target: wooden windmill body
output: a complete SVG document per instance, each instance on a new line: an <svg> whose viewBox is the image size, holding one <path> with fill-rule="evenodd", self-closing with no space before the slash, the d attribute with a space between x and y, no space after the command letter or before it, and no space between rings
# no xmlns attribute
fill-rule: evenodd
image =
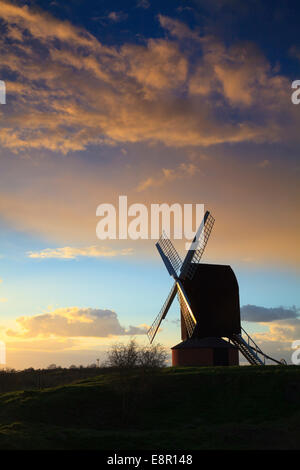
<svg viewBox="0 0 300 470"><path fill-rule="evenodd" d="M169 273L174 279L174 284L161 310L148 331L148 339L152 342L176 295L180 303L181 326L181 336L182 342L172 348L172 366L184 366L239 365L239 353L240 351L250 364L257 365L263 365L266 358L279 362L264 354L241 326L239 295L239 286L235 275L231 267L227 265L205 264L200 262L215 221L209 212L206 212L203 220L195 236L190 249L183 262L171 241L163 233L156 246ZM246 337L242 336L242 331Z"/></svg>

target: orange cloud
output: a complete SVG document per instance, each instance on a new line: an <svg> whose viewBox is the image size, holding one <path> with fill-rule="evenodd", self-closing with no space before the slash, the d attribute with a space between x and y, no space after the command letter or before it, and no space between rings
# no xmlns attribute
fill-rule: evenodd
<svg viewBox="0 0 300 470"><path fill-rule="evenodd" d="M172 181L190 176L194 176L196 174L200 171L196 165L192 163L182 163L174 169L169 169L163 168L160 174L155 177L149 177L145 180L140 183L139 184L136 190L139 192L143 191L149 188L160 186L164 185L170 181Z"/></svg>
<svg viewBox="0 0 300 470"><path fill-rule="evenodd" d="M106 247L100 247L93 245L95 246L81 247L82 248L74 247L68 247L70 246L59 248L47 248L43 250L36 252L31 251L27 253L28 258L43 259L48 259L52 258L61 259L75 259L79 257L89 257L98 258L105 257L126 256L132 254L132 249L115 250L109 249Z"/></svg>
<svg viewBox="0 0 300 470"><path fill-rule="evenodd" d="M42 314L29 317L20 317L16 320L20 327L20 331L12 330L6 330L7 336L13 336L26 338L37 337L51 337L52 335L60 337L107 337L123 335L144 335L147 331L148 327L144 326L135 327L131 326L127 329L120 325L118 318L116 313L110 310L106 310L87 308L70 307L68 308L62 308Z"/></svg>
<svg viewBox="0 0 300 470"><path fill-rule="evenodd" d="M265 141L270 142L288 138L298 138L297 126L298 118L294 109L290 105L290 89L288 79L274 71L260 52L250 43L233 45L229 48L211 36L201 36L181 22L163 16L159 17L160 24L170 33L172 39L150 39L143 45L126 44L119 48L105 46L88 32L35 9L0 1L0 16L8 27L9 43L0 38L1 64L19 77L15 83L9 82L7 91L11 106L1 110L5 124L0 131L0 141L2 146L16 152L28 149L46 149L64 153L83 150L90 144L111 144L129 142L161 142L171 147L208 146L224 142ZM241 107L242 112L233 120L227 118L231 108ZM199 48L202 53L193 65L196 72L190 73L190 64L195 61L195 47ZM283 112L296 122L287 128ZM183 47L181 42L189 38L190 45ZM251 118L244 112L251 109ZM41 56L41 44L46 52ZM59 42L59 49L54 41Z"/></svg>
<svg viewBox="0 0 300 470"><path fill-rule="evenodd" d="M284 343L288 344L290 348L293 341L300 339L300 321L299 317L294 319L276 321L269 323L261 323L268 326L268 331L263 333L255 333L254 338L261 342L263 341L268 342L277 342Z"/></svg>
<svg viewBox="0 0 300 470"><path fill-rule="evenodd" d="M91 47L93 45L97 45L93 37L87 32L70 24L68 21L61 21L46 13L42 13L26 6L18 6L8 1L0 1L0 5L1 17L7 22L12 24L9 33L13 38L20 37L21 31L27 29L35 37L41 40L46 40L56 38L66 42L72 43L74 40L78 44ZM19 30L19 34L17 36L15 30Z"/></svg>
<svg viewBox="0 0 300 470"><path fill-rule="evenodd" d="M8 26L9 45L0 37L1 64L17 75L19 80L6 82L10 106L0 108L0 120L5 120L0 130L2 154L6 148L26 156L29 165L24 165L25 159L1 161L1 173L7 175L1 186L0 213L8 224L58 243L57 250L39 252L40 256L66 256L68 245L91 247L97 244L95 208L102 202L115 203L117 194L127 194L132 201L144 203L179 202L208 203L217 220L211 252L218 260L278 261L285 263L298 263L299 218L297 205L299 198L297 168L286 165L285 155L280 156L282 163L267 164L272 158L271 150L266 149L268 154L258 156L244 147L242 165L228 153L222 155L221 146L203 151L203 147L220 143L267 142L298 139L299 110L290 103L290 85L287 79L272 68L262 53L250 43L240 43L228 47L219 40L193 30L181 22L160 16L159 20L169 37L146 41L144 45L125 44L119 48L105 46L89 33L34 9L0 1L0 16ZM133 164L130 147L122 161L114 156L110 168L95 164L92 168L68 154L68 161L63 156L56 167L46 153L34 149L45 149L61 153L85 150L90 144L115 146L115 154L120 153L115 144L136 143L153 144L148 159L138 157ZM108 251L121 253L128 245L115 242L109 245ZM198 170L199 155L209 155ZM167 146L174 148L174 159L168 156ZM48 53L41 58L40 45ZM38 162L33 156L39 153Z"/></svg>
<svg viewBox="0 0 300 470"><path fill-rule="evenodd" d="M265 168L269 166L270 165L270 161L266 159L258 163L258 167L263 168Z"/></svg>
<svg viewBox="0 0 300 470"><path fill-rule="evenodd" d="M216 219L216 224L205 255L213 262L233 263L251 260L252 265L270 263L298 266L299 262L298 242L300 230L298 213L299 197L298 173L294 165L287 165L283 154L281 163L274 161L265 171L258 167L261 157L248 152L243 160L231 157L228 153L219 158L213 156L213 152L206 160L200 155L178 152L176 165L173 152L168 156L165 149L147 149L148 158L140 161L138 154L134 160L130 155L123 156L117 148L110 165L105 167L95 162L91 165L70 155L55 162L50 156L32 160L18 159L2 159L0 163L1 174L6 175L1 187L0 198L0 213L4 223L16 229L42 238L46 247L63 248L69 246L77 248L96 246L102 251L100 243L96 236L96 207L102 203L111 203L118 207L118 195L128 195L128 204L143 203L150 209L150 204L172 203L205 203ZM137 243L131 240L108 240L105 244L108 251L121 253L128 248L135 249L131 256L156 256L152 240ZM264 156L272 159L272 150L264 150ZM178 240L178 247L184 248ZM161 168L169 170L164 173ZM185 155L186 162L182 161Z"/></svg>
<svg viewBox="0 0 300 470"><path fill-rule="evenodd" d="M141 85L145 85L145 91L147 97L147 88L154 88L168 90L176 88L183 84L186 79L188 67L187 61L180 51L178 45L166 40L150 40L149 40L146 48L143 46L125 45L122 49L122 54L129 66L128 76L136 79ZM154 96L150 94L150 97Z"/></svg>
<svg viewBox="0 0 300 470"><path fill-rule="evenodd" d="M159 15L159 21L162 27L168 31L171 35L179 39L190 39L195 40L200 43L200 37L198 31L194 31L190 29L187 25L180 21L163 15Z"/></svg>

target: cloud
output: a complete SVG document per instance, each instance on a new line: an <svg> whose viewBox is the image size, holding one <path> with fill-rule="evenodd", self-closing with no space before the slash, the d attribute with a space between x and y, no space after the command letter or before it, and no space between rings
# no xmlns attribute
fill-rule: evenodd
<svg viewBox="0 0 300 470"><path fill-rule="evenodd" d="M79 257L90 257L94 258L103 257L107 257L124 256L131 255L133 251L132 249L112 250L104 247L92 246L83 247L79 248L66 246L61 248L47 248L36 252L30 251L26 254L29 258L44 259L56 258L57 259L76 259Z"/></svg>
<svg viewBox="0 0 300 470"><path fill-rule="evenodd" d="M139 8L148 9L150 6L150 1L148 0L138 0L137 3L137 7Z"/></svg>
<svg viewBox="0 0 300 470"><path fill-rule="evenodd" d="M300 315L300 310L295 307L287 308L282 307L272 308L267 308L260 306L250 305L246 305L241 308L241 317L243 321L254 322L271 322L280 320L293 319L297 319Z"/></svg>
<svg viewBox="0 0 300 470"><path fill-rule="evenodd" d="M294 138L298 139L296 110L290 106L290 84L288 78L276 73L256 46L246 42L227 46L211 35L201 35L180 21L160 15L160 25L170 34L171 38L148 39L144 45L125 44L118 47L104 45L89 32L28 6L20 6L0 0L0 15L6 29L0 40L1 65L0 72L15 76L15 80L9 79L7 85L7 98L10 105L0 110L6 124L0 128L0 145L16 152L32 149L46 149L56 152L82 151L90 145L145 142L160 142L170 147L208 146L220 143L255 142L271 142ZM120 18L116 12L111 12L113 20Z"/></svg>
<svg viewBox="0 0 300 470"><path fill-rule="evenodd" d="M141 182L136 189L139 192L141 192L152 187L162 186L168 182L187 177L192 177L200 171L196 165L192 163L181 163L174 169L169 169L163 168L160 174L155 177L149 177Z"/></svg>
<svg viewBox="0 0 300 470"><path fill-rule="evenodd" d="M272 67L257 45L251 42L238 42L226 47L218 38L211 36L202 36L201 41L203 57L198 63L189 83L189 87L191 95L213 96L226 110L226 103L232 108L240 109L241 112L246 111L250 114L252 109L261 109L264 118L271 124L271 110L284 109L288 112L290 82L288 78L277 73ZM259 115L255 113L256 119L259 120Z"/></svg>
<svg viewBox="0 0 300 470"><path fill-rule="evenodd" d="M262 161L258 163L258 167L263 168L265 168L269 166L270 165L270 161L266 159L262 160Z"/></svg>
<svg viewBox="0 0 300 470"><path fill-rule="evenodd" d="M18 15L13 19L6 9L0 8L8 32L0 37L2 73L9 71L8 90L9 106L2 106L0 120L5 119L5 125L0 126L1 168L0 212L5 224L18 230L44 237L45 246L92 246L95 242L95 208L102 202L116 202L116 194L128 194L134 201L148 204L161 201L196 202L208 202L218 221L218 228L210 245L215 259L228 261L250 258L256 263L265 264L271 262L296 265L299 260L297 240L299 236L297 163L291 159L284 146L279 146L277 152L280 158L274 158L272 146L232 145L218 145L211 149L202 147L224 142L243 142L248 139L256 142L289 139L300 110L291 104L286 78L275 71L259 53L247 43L238 43L239 53L235 56L233 47L202 31L200 36L182 23L173 25L171 17L163 24L180 28L182 32L156 40L147 40L141 45L105 46L97 39L70 24L52 18L48 27L36 32L32 25L27 31L18 6L14 5ZM189 178L188 185L178 178L177 166L192 152L205 153L211 159L201 162L206 177ZM243 82L237 87L235 96L229 82L231 67ZM44 14L26 7L27 14L46 22ZM271 163L264 172L257 165L267 158ZM72 153L85 149L93 143L102 147L89 149L84 154ZM120 162L120 148L126 148L127 154ZM53 151L70 155L60 155L59 161L51 155ZM12 158L8 150L21 153L19 158ZM140 56L140 70L136 62L135 52ZM149 81L147 74L150 68L154 82ZM118 250L129 245L118 241ZM112 251L116 250L116 242L108 244ZM252 74L257 78L257 88L251 80ZM126 142L142 142L142 145L131 145ZM244 67L250 74L241 73ZM278 226L278 213L282 220ZM186 145L185 149L173 149ZM246 231L248 237L240 237Z"/></svg>
<svg viewBox="0 0 300 470"><path fill-rule="evenodd" d="M195 40L200 43L200 38L199 33L200 32L191 30L187 25L180 21L163 15L159 15L158 17L159 19L160 25L166 30L173 36L179 39L190 39Z"/></svg>
<svg viewBox="0 0 300 470"><path fill-rule="evenodd" d="M289 51L289 54L290 56L295 58L299 60L300 62L300 48L297 46L293 45L293 47L292 45Z"/></svg>
<svg viewBox="0 0 300 470"><path fill-rule="evenodd" d="M268 308L252 305L246 305L241 308L241 315L243 321L259 323L265 327L267 331L251 333L251 336L263 351L268 355L278 360L282 358L291 363L292 354L293 352L292 343L296 340L300 340L300 310L295 307L287 308L282 307L272 308Z"/></svg>
<svg viewBox="0 0 300 470"><path fill-rule="evenodd" d="M128 65L128 69L127 73L129 77L133 77L143 88L145 98L151 99L157 97L153 90L164 90L166 91L178 88L183 84L187 77L188 65L187 61L181 52L177 44L164 40L157 40L149 39L147 45L147 50L144 46L124 45L122 49L122 54Z"/></svg>
<svg viewBox="0 0 300 470"><path fill-rule="evenodd" d="M8 33L10 37L20 38L24 39L21 34L27 30L32 36L44 41L50 39L58 39L70 43L75 42L84 46L96 46L97 44L93 36L81 28L75 27L68 21L62 21L55 18L48 13L35 10L25 5L23 6L19 6L8 1L0 1L1 12L0 15L10 26Z"/></svg>
<svg viewBox="0 0 300 470"><path fill-rule="evenodd" d="M60 337L95 337L102 338L115 336L134 335L141 335L146 334L148 327L143 325L138 327L130 325L127 329L120 325L117 315L114 311L88 308L70 307L57 309L51 312L33 316L26 316L20 317L16 320L21 330L7 330L6 335L12 337L30 338L39 337L49 337L53 335Z"/></svg>
<svg viewBox="0 0 300 470"><path fill-rule="evenodd" d="M108 19L110 19L112 21L117 23L118 22L125 21L127 19L128 15L122 12L117 12L113 11L108 14Z"/></svg>
<svg viewBox="0 0 300 470"><path fill-rule="evenodd" d="M267 324L268 328L268 332L259 333L255 333L254 338L260 341L269 342L277 342L282 344L282 347L286 347L291 350L291 343L296 340L300 340L300 318L291 318L291 319L275 321Z"/></svg>
<svg viewBox="0 0 300 470"><path fill-rule="evenodd" d="M0 300L1 303L4 303L8 301L8 299L4 297L1 297Z"/></svg>

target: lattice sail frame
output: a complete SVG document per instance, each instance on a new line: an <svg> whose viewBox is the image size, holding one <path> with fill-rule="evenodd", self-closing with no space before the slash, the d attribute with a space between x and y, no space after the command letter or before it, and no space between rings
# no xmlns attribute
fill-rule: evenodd
<svg viewBox="0 0 300 470"><path fill-rule="evenodd" d="M193 241L191 248L187 254L185 260L183 261L169 238L164 231L156 245L157 248L169 273L176 280L170 292L159 313L155 319L147 333L150 342L151 344L159 329L161 322L165 318L170 307L175 297L176 293L180 304L181 311L189 337L191 337L196 326L197 322L191 308L189 301L182 285L181 280L187 278L192 279L195 273L197 266L201 259L214 224L215 220L208 211L205 216ZM193 249L195 243L197 249ZM179 271L180 273L178 278Z"/></svg>
<svg viewBox="0 0 300 470"><path fill-rule="evenodd" d="M193 313L190 305L182 285L180 282L177 282L177 288L178 286L177 293L178 299L180 304L181 312L183 316L189 337L191 337L194 331L197 322Z"/></svg>
<svg viewBox="0 0 300 470"><path fill-rule="evenodd" d="M162 235L156 245L158 247L162 250L163 253L169 261L172 267L176 274L178 274L179 270L180 270L182 265L182 261L180 256L171 241L167 236L165 232L163 232Z"/></svg>
<svg viewBox="0 0 300 470"><path fill-rule="evenodd" d="M148 338L150 342L151 344L159 328L162 321L166 316L169 309L175 297L177 290L177 283L175 282L170 292L159 313L155 319L147 333Z"/></svg>
<svg viewBox="0 0 300 470"><path fill-rule="evenodd" d="M198 244L196 249L195 249L190 263L186 271L185 277L191 280L194 276L195 272L204 252L206 246L215 221L214 217L209 213L198 239L194 243Z"/></svg>

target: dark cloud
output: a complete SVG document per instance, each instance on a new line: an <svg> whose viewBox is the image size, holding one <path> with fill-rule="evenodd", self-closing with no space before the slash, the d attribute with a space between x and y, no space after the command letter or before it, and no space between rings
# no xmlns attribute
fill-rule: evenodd
<svg viewBox="0 0 300 470"><path fill-rule="evenodd" d="M137 7L140 8L148 9L150 6L150 1L148 0L138 0L137 3Z"/></svg>
<svg viewBox="0 0 300 470"><path fill-rule="evenodd" d="M108 14L108 19L112 21L117 23L123 21L125 21L128 17L129 16L125 13L120 11L113 11Z"/></svg>
<svg viewBox="0 0 300 470"><path fill-rule="evenodd" d="M252 322L268 322L287 319L296 319L299 315L299 311L296 307L286 308L282 307L270 308L266 308L261 306L251 305L247 304L241 308L241 316L242 320Z"/></svg>

